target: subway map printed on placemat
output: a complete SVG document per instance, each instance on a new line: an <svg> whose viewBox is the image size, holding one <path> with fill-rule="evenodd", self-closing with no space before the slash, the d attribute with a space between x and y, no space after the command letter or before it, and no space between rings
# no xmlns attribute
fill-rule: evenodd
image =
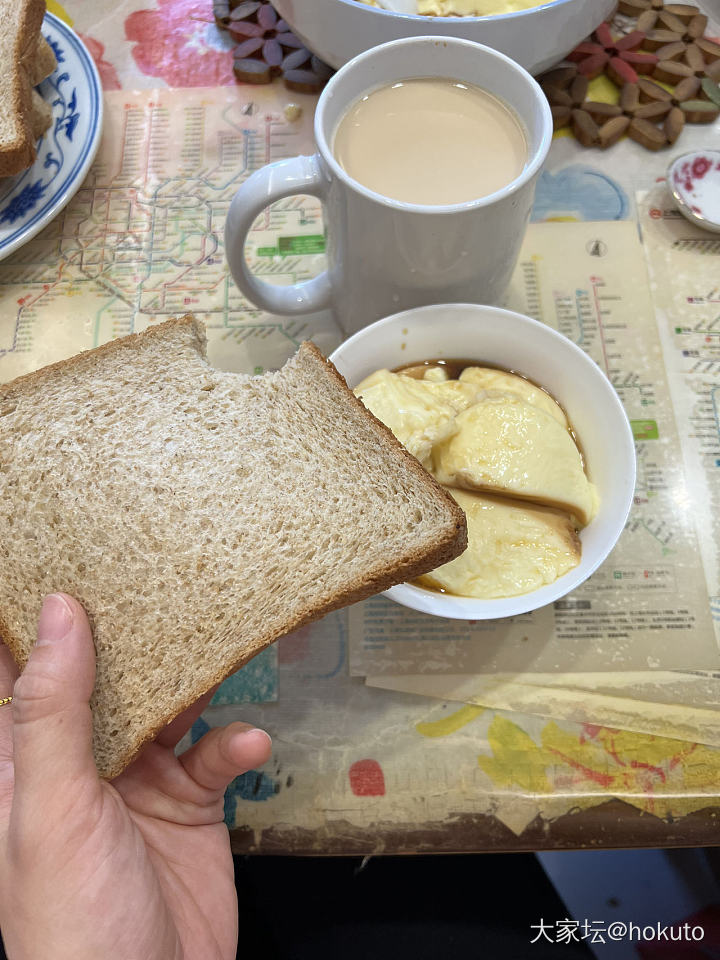
<svg viewBox="0 0 720 960"><path fill-rule="evenodd" d="M311 104L293 124L281 113L289 97L275 86L254 92L252 102L237 89L178 91L113 92L106 94L106 125L102 146L86 182L68 207L40 235L0 265L0 295L16 309L15 323L4 325L0 351L0 379L4 380L179 314L192 311L207 325L210 361L220 368L251 373L281 366L310 331L321 349L332 350L341 337L329 317L277 318L254 308L239 293L226 269L222 237L226 212L236 189L249 174L272 160L312 150ZM325 241L319 202L297 196L276 205L258 219L247 249L254 269L270 282L285 284L312 277L324 264Z"/></svg>

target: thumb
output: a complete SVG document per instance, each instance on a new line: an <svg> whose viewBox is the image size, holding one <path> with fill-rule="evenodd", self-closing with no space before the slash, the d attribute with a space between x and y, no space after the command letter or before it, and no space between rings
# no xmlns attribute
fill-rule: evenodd
<svg viewBox="0 0 720 960"><path fill-rule="evenodd" d="M13 694L15 796L34 795L44 799L54 787L87 779L98 780L92 752L92 718L89 702L95 679L95 653L89 622L81 604L64 594L53 594L45 598L38 622L37 640L22 674L15 683Z"/></svg>

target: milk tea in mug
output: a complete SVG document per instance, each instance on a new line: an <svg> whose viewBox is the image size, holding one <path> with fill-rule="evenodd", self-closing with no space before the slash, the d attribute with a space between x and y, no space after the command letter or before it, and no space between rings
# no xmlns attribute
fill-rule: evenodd
<svg viewBox="0 0 720 960"><path fill-rule="evenodd" d="M451 79L430 77L403 80L368 91L349 108L338 125L332 146L335 158L352 178L377 193L394 200L418 205L444 205L462 203L489 195L506 186L521 174L528 157L528 146L521 122L514 112L496 97L473 84Z"/></svg>

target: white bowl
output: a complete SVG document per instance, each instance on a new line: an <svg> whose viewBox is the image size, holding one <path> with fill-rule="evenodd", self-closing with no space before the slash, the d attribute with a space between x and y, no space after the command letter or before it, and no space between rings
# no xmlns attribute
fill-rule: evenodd
<svg viewBox="0 0 720 960"><path fill-rule="evenodd" d="M387 590L386 596L416 610L450 618L479 620L516 616L552 603L582 584L609 555L624 528L633 499L635 480L635 450L631 427L618 396L603 372L580 348L555 330L523 315L492 306L469 304L431 305L406 311L372 323L341 344L330 357L351 388L378 368L390 368L427 359L469 359L516 370L545 388L562 404L581 443L589 478L597 487L600 507L594 519L580 533L582 556L579 565L553 583L532 592L512 598L486 600L445 595L407 583Z"/></svg>
<svg viewBox="0 0 720 960"><path fill-rule="evenodd" d="M338 68L361 52L383 43L405 37L433 35L458 37L484 44L504 53L535 75L554 65L600 24L613 10L616 0L554 0L541 6L513 13L481 17L435 17L398 14L351 0L273 0L276 9L309 48L331 66Z"/></svg>

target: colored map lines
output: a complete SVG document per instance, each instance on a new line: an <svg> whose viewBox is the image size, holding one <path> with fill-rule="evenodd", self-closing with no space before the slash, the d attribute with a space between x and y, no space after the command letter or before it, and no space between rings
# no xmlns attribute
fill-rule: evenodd
<svg viewBox="0 0 720 960"><path fill-rule="evenodd" d="M605 589L613 590L615 609L634 609L641 594L645 604L658 589L671 597L679 610L707 602L701 596L702 579L691 505L683 469L677 423L671 402L654 305L651 297L642 247L633 223L534 224L532 246L528 235L509 305L552 326L583 349L606 372L629 416L636 444L637 476L633 508L625 531L609 563L592 578L593 588L581 588L577 595L583 601L589 597L594 605L606 598ZM617 572L642 569L643 575L623 583L618 593ZM700 588L695 589L686 577L691 565L699 576ZM663 578L644 573L664 569Z"/></svg>
<svg viewBox="0 0 720 960"><path fill-rule="evenodd" d="M720 254L720 239L713 239L705 237L681 237L673 241L672 247L676 250L686 252L692 251L702 255L714 256Z"/></svg>
<svg viewBox="0 0 720 960"><path fill-rule="evenodd" d="M226 212L237 188L252 172L269 162L306 149L306 133L288 124L281 112L258 103L244 104L226 94L227 103L219 107L197 91L124 93L109 97L104 145L88 178L69 206L43 233L0 266L0 297L15 308L15 323L4 325L0 359L34 352L38 339L48 337L58 316L78 334L85 348L191 310L217 333L250 324L247 336L273 343L263 360L269 365L282 363L302 338L301 324L268 316L244 299L229 276L225 262L223 237ZM274 205L258 219L247 247L252 268L270 282L288 284L311 277L323 266L324 236L319 202L298 196Z"/></svg>
<svg viewBox="0 0 720 960"><path fill-rule="evenodd" d="M668 372L676 417L679 425L691 516L696 526L707 581L711 614L715 622L717 639L720 643L720 429L720 288L717 283L720 240L678 218L663 187L659 186L640 202L643 237L661 335L665 367Z"/></svg>

